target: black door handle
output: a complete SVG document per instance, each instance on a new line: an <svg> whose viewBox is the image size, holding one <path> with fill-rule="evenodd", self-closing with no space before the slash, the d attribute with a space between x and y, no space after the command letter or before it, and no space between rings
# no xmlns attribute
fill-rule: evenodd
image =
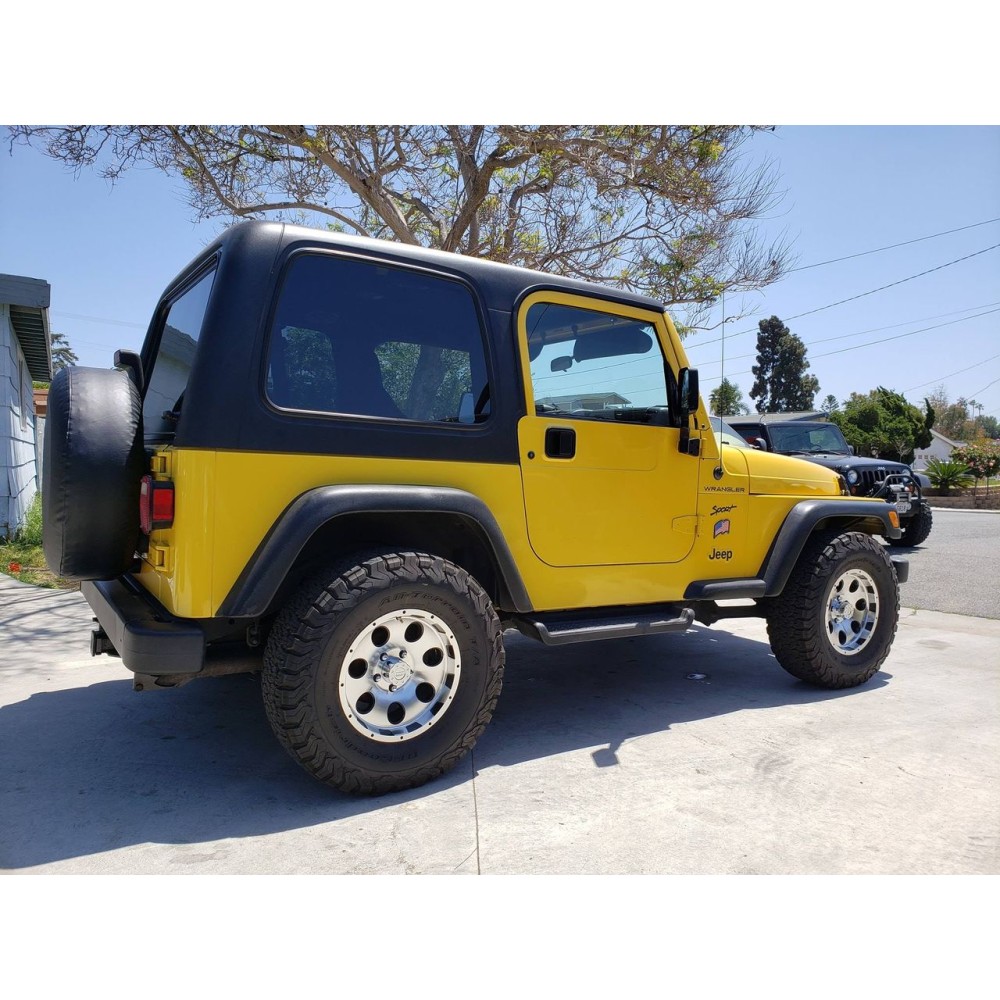
<svg viewBox="0 0 1000 1000"><path fill-rule="evenodd" d="M570 428L551 427L546 429L545 438L545 453L547 457L565 459L574 458L576 449L576 431Z"/></svg>

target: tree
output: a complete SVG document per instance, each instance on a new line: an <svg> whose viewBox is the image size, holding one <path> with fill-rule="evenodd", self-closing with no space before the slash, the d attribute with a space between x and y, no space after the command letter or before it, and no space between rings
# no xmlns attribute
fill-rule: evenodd
<svg viewBox="0 0 1000 1000"><path fill-rule="evenodd" d="M806 345L774 315L769 320L760 320L757 342L757 364L751 368L756 380L749 394L757 403L757 412L780 412L809 410L813 408L815 395L819 390L818 378L807 374Z"/></svg>
<svg viewBox="0 0 1000 1000"><path fill-rule="evenodd" d="M937 413L935 427L940 433L954 441L971 441L980 435L975 421L970 418L970 401L960 396L955 403L951 403L944 385L939 385L928 398Z"/></svg>
<svg viewBox="0 0 1000 1000"><path fill-rule="evenodd" d="M436 248L639 290L667 302L705 309L725 290L752 290L774 282L789 266L785 243L757 241L748 225L775 205L776 174L769 163L748 167L739 152L758 126L342 126L338 125L96 126L11 127L12 141L30 144L77 170L94 165L111 180L135 164L150 164L186 180L197 216L317 218L338 230Z"/></svg>
<svg viewBox="0 0 1000 1000"><path fill-rule="evenodd" d="M52 332L51 339L52 374L54 374L63 368L75 365L78 359L77 355L72 349L66 336L62 333Z"/></svg>
<svg viewBox="0 0 1000 1000"><path fill-rule="evenodd" d="M935 419L935 411L926 400L924 413L898 393L879 386L865 395L852 393L841 409L832 413L829 418L839 426L849 444L853 446L857 454L866 456L892 458L908 464L912 462L915 449L928 447L932 441L930 431Z"/></svg>
<svg viewBox="0 0 1000 1000"><path fill-rule="evenodd" d="M712 413L721 416L737 414L749 414L749 408L744 401L742 393L739 386L724 377L719 385L710 393L710 405Z"/></svg>
<svg viewBox="0 0 1000 1000"><path fill-rule="evenodd" d="M832 394L828 394L823 400L821 404L821 410L828 415L840 409L840 404L836 397Z"/></svg>

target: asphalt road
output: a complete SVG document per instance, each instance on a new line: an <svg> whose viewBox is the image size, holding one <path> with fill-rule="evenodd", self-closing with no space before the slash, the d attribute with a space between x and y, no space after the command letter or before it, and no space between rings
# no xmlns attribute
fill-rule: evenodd
<svg viewBox="0 0 1000 1000"><path fill-rule="evenodd" d="M933 610L977 617L1000 619L1000 512L934 509L932 531L925 543L912 549L895 549L894 554L905 555L910 561L909 581L901 588L901 604L911 608Z"/></svg>

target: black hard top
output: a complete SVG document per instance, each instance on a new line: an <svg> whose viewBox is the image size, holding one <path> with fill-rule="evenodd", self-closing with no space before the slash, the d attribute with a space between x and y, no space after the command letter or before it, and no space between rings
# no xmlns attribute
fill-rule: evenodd
<svg viewBox="0 0 1000 1000"><path fill-rule="evenodd" d="M171 288L181 282L207 258L219 252L235 251L240 254L279 254L296 246L335 249L366 256L398 261L448 272L464 278L478 287L489 308L510 308L511 303L532 288L544 288L593 295L640 308L664 311L664 303L649 297L617 288L472 257L396 242L349 235L273 221L248 221L230 227L171 282Z"/></svg>

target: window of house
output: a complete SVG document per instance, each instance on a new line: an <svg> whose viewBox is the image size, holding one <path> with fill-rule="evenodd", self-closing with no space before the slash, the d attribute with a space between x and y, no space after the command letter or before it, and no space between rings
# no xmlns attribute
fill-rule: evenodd
<svg viewBox="0 0 1000 1000"><path fill-rule="evenodd" d="M280 292L269 341L266 393L272 404L285 409L405 420L475 423L486 419L490 411L487 370L482 329L471 291L461 282L417 270L325 254L301 254L290 261Z"/></svg>

